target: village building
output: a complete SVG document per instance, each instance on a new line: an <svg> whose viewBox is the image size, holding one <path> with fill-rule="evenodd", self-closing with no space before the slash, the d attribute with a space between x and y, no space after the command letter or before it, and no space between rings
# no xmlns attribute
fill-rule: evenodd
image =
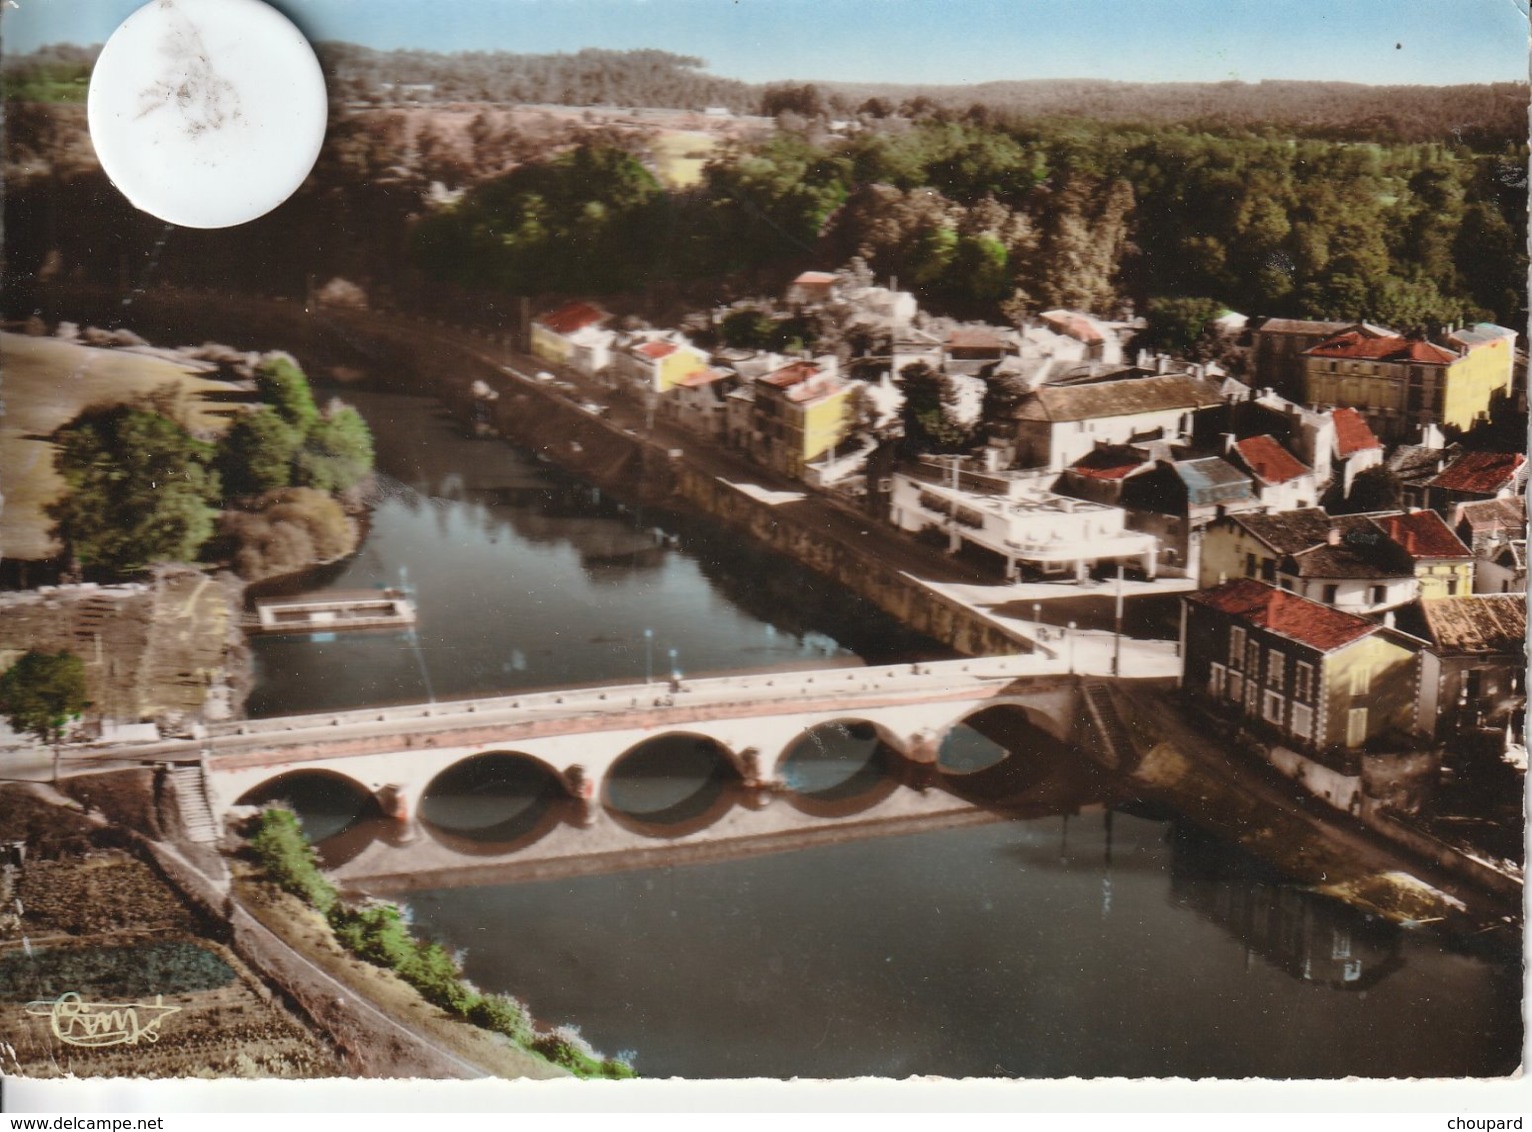
<svg viewBox="0 0 1532 1132"><path fill-rule="evenodd" d="M1056 309L1044 312L1038 316L1047 329L1060 337L1078 345L1079 360L1100 362L1110 365L1120 364L1123 360L1122 341L1118 334L1106 324L1086 314L1068 310Z"/></svg>
<svg viewBox="0 0 1532 1132"><path fill-rule="evenodd" d="M1203 536L1198 578L1204 588L1242 577L1260 580L1320 603L1360 615L1377 615L1424 597L1470 594L1474 575L1474 555L1433 511L1331 516L1317 507L1277 513L1227 515L1212 522Z"/></svg>
<svg viewBox="0 0 1532 1132"><path fill-rule="evenodd" d="M1161 572L1187 576L1197 576L1204 531L1211 523L1225 514L1256 510L1261 507L1250 476L1215 455L1185 459L1158 459L1150 469L1129 476L1124 482L1120 498L1133 528L1154 535L1159 542Z"/></svg>
<svg viewBox="0 0 1532 1132"><path fill-rule="evenodd" d="M1012 351L1012 344L1007 333L990 326L967 326L953 329L947 334L944 344L943 370L950 375L976 376L990 370Z"/></svg>
<svg viewBox="0 0 1532 1132"><path fill-rule="evenodd" d="M1416 692L1420 641L1373 621L1317 603L1254 579L1240 579L1183 598L1181 648L1185 661L1181 683L1187 697L1214 715L1235 722L1262 740L1272 765L1336 807L1353 812L1394 782L1412 761L1409 753L1417 721Z"/></svg>
<svg viewBox="0 0 1532 1132"><path fill-rule="evenodd" d="M1455 534L1469 546L1475 557L1473 592L1479 594L1521 593L1526 591L1526 558L1527 524L1524 495L1458 504L1455 513Z"/></svg>
<svg viewBox="0 0 1532 1132"><path fill-rule="evenodd" d="M1229 462L1249 473L1259 504L1271 511L1284 511L1312 507L1318 500L1318 489L1314 469L1304 464L1268 433L1240 440L1230 439L1227 456Z"/></svg>
<svg viewBox="0 0 1532 1132"><path fill-rule="evenodd" d="M835 358L828 356L819 359L795 361L754 382L753 434L762 463L793 478L802 478L806 465L845 441L849 419L850 397L855 385L840 376Z"/></svg>
<svg viewBox="0 0 1532 1132"><path fill-rule="evenodd" d="M612 371L618 385L642 396L667 394L685 377L708 367L708 354L690 343L685 336L675 332L645 332L631 337L615 350L612 361Z"/></svg>
<svg viewBox="0 0 1532 1132"><path fill-rule="evenodd" d="M1525 700L1527 618L1525 598L1512 594L1427 598L1399 612L1397 627L1427 642L1421 654L1417 728L1441 741L1503 739L1508 728L1516 735L1521 734Z"/></svg>
<svg viewBox="0 0 1532 1132"><path fill-rule="evenodd" d="M1058 495L1041 487L1039 478L1021 473L942 469L933 462L894 474L890 515L896 527L914 533L932 529L946 532L954 550L960 542L983 548L1003 560L1006 580L1014 580L1022 570L1039 577L1085 579L1091 570L1106 563L1122 563L1154 578L1158 546L1152 536L1127 529L1125 513L1119 508Z"/></svg>
<svg viewBox="0 0 1532 1132"><path fill-rule="evenodd" d="M724 440L728 429L727 411L728 397L740 380L738 375L728 370L711 367L704 367L687 373L675 382L660 404L660 412L663 417L692 432L717 440Z"/></svg>
<svg viewBox="0 0 1532 1132"><path fill-rule="evenodd" d="M1459 453L1436 475L1424 483L1426 505L1449 519L1460 504L1524 494L1527 476L1526 459L1524 454L1487 451L1468 451Z"/></svg>
<svg viewBox="0 0 1532 1132"><path fill-rule="evenodd" d="M812 270L801 273L789 285L786 291L785 300L791 306L812 306L828 302L833 296L839 277L833 273Z"/></svg>
<svg viewBox="0 0 1532 1132"><path fill-rule="evenodd" d="M610 363L610 351L615 334L602 328L611 316L599 307L588 302L572 302L533 318L530 329L530 349L535 356L553 365L567 365L589 375L597 374Z"/></svg>
<svg viewBox="0 0 1532 1132"><path fill-rule="evenodd" d="M1399 441L1432 424L1467 431L1488 419L1492 403L1511 394L1514 332L1482 322L1469 329L1448 334L1444 344L1393 335L1380 336L1365 327L1344 331L1302 352L1304 402L1311 407L1352 407L1363 413L1374 432L1387 441Z"/></svg>
<svg viewBox="0 0 1532 1132"><path fill-rule="evenodd" d="M1157 374L1121 380L1106 380L1069 385L1044 385L1025 395L1001 430L1010 434L996 439L1014 441L1014 463L1020 467L1043 467L1058 473L1102 444L1125 444L1153 439L1174 443L1191 441L1196 416L1204 411L1221 409L1224 403L1216 385L1189 374Z"/></svg>
<svg viewBox="0 0 1532 1132"><path fill-rule="evenodd" d="M1301 399L1303 384L1302 354L1314 346L1358 324L1345 322L1268 318L1251 330L1251 354L1252 384L1259 388L1269 388L1286 399Z"/></svg>

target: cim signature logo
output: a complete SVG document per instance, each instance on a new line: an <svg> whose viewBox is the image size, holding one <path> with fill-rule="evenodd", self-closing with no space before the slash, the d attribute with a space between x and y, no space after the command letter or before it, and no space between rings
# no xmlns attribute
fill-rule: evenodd
<svg viewBox="0 0 1532 1132"><path fill-rule="evenodd" d="M85 1002L77 992L67 992L52 1000L39 1000L28 1003L26 1009L29 1014L48 1017L53 1034L65 1044L88 1047L102 1047L122 1044L135 1045L141 1041L153 1043L160 1039L158 1028L163 1019L183 1008L163 1005L162 995L156 995L154 1004L102 1004Z"/></svg>

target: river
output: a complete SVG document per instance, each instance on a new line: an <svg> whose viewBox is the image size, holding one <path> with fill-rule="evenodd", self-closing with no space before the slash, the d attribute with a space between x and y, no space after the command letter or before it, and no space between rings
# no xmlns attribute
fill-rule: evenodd
<svg viewBox="0 0 1532 1132"><path fill-rule="evenodd" d="M572 1022L603 1052L633 1051L644 1076L1149 1076L1290 1077L1499 1075L1520 1063L1521 956L1468 947L1427 930L1403 930L1287 884L1239 852L1113 795L1113 785L1078 775L1027 815L980 826L862 839L706 864L651 867L564 879L415 891L407 900L418 930L460 951L472 982L525 998L541 1024ZM794 564L760 552L700 519L628 507L499 443L468 440L430 400L360 393L351 398L374 427L385 488L363 550L326 583L342 589L408 584L419 599L419 633L256 639L252 714L266 715L589 682L796 665L883 663L944 655L940 648ZM914 790L868 741L849 736L801 767L802 785L857 811L855 796ZM683 798L710 770L683 751L650 759L634 791ZM343 799L295 797L317 836L353 823ZM972 734L949 770L980 771L1007 752ZM454 804L485 826L470 800L441 799L433 816L450 823Z"/></svg>

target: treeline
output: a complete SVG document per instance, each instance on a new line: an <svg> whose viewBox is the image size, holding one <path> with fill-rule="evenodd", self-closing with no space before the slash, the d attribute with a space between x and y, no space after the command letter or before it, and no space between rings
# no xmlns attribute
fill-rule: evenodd
<svg viewBox="0 0 1532 1132"><path fill-rule="evenodd" d="M1270 129L1309 139L1394 142L1453 142L1484 151L1526 139L1529 85L1512 82L1449 86L1376 86L1339 82L1287 81L1196 83L1139 83L1078 79L1020 80L957 86L782 81L761 85L707 74L705 60L656 49L626 50L587 49L572 53L381 51L349 43L327 42L316 47L334 97L349 104L511 103L699 109L716 105L740 114L798 114L812 119L963 118L1012 128L1026 121L1068 118L1153 125L1177 123L1204 130ZM98 48L60 44L5 58L3 70L6 100L81 100Z"/></svg>
<svg viewBox="0 0 1532 1132"><path fill-rule="evenodd" d="M1511 82L1449 86L1375 86L1337 82L1267 80L1257 83L1133 83L1098 80L1049 80L989 82L970 86L907 86L887 84L820 84L834 106L919 117L942 113L987 118L993 125L1062 117L1083 117L1105 122L1153 124L1181 123L1198 129L1217 130L1273 128L1279 132L1317 139L1398 142L1454 141L1476 148L1495 148L1527 136L1528 84Z"/></svg>
<svg viewBox="0 0 1532 1132"><path fill-rule="evenodd" d="M422 264L441 278L529 294L547 290L597 293L809 263L836 266L861 255L879 275L893 274L945 313L1011 317L1060 305L1108 314L1157 299L1206 297L1252 313L1382 321L1403 329L1484 317L1515 327L1524 324L1526 145L1488 154L1448 145L1336 143L1250 132L1219 134L1176 127L1117 126L1079 121L1015 128L935 120L911 127L865 130L848 139L784 130L757 146L733 149L707 167L704 186L692 194L667 194L628 158L592 147L487 183L419 224L416 245Z"/></svg>
<svg viewBox="0 0 1532 1132"><path fill-rule="evenodd" d="M467 52L450 54L413 50L380 51L345 43L323 43L316 49L339 94L349 102L385 105L395 102L472 102L663 107L699 110L709 106L724 106L737 113L757 113L761 88L704 73L704 60L653 49L621 51L587 49L571 54L516 54L505 52Z"/></svg>

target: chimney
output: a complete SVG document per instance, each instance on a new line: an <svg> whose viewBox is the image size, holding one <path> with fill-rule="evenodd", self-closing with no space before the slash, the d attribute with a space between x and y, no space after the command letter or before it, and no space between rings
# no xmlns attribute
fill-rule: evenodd
<svg viewBox="0 0 1532 1132"><path fill-rule="evenodd" d="M1335 546L1340 545L1342 538L1342 533L1340 529L1336 527L1331 527L1327 533L1327 540L1328 545Z"/></svg>
<svg viewBox="0 0 1532 1132"><path fill-rule="evenodd" d="M1223 451L1226 455L1233 451L1236 441L1235 433L1227 432L1220 434L1223 442Z"/></svg>

